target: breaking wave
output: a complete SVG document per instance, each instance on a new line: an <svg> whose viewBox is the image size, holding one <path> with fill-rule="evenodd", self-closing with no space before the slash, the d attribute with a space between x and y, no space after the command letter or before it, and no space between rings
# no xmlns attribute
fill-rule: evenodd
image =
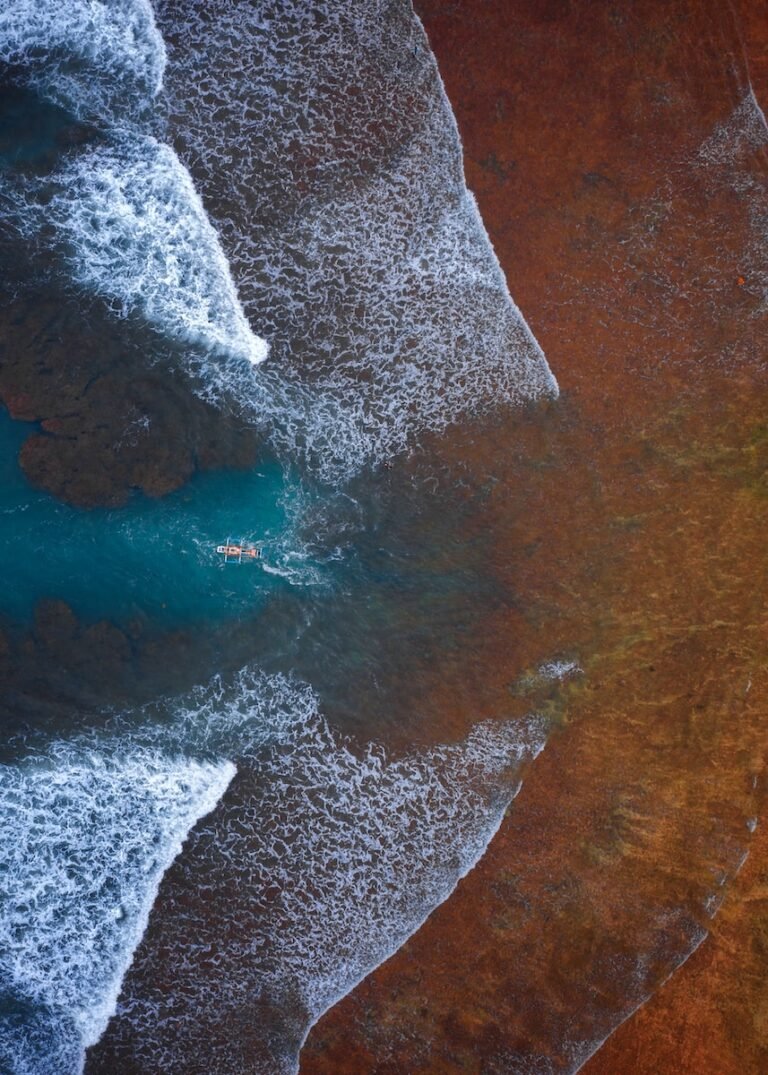
<svg viewBox="0 0 768 1075"><path fill-rule="evenodd" d="M191 0L181 15L176 4L160 0L156 13L169 50L167 85L174 142L193 175L222 238L245 309L271 340L271 362L252 380L239 371L225 384L219 370L210 370L208 389L235 398L242 410L267 428L275 447L333 482L405 450L424 432L438 432L465 417L558 393L544 356L511 297L463 175L460 140L426 37L408 2L350 4L334 0L315 5L269 0L245 6L233 0L218 0L213 14L205 0Z"/></svg>
<svg viewBox="0 0 768 1075"><path fill-rule="evenodd" d="M59 254L62 272L82 288L107 300L118 315L138 317L191 352L188 365L193 368L200 355L254 365L264 360L269 348L252 330L243 312L227 261L190 176L170 146L160 143L148 130L154 117L151 107L161 88L166 52L148 0L15 2L0 15L0 59L7 63L15 79L82 120L99 120L108 137L89 137L46 176L0 174L5 214L25 238L33 237L44 250Z"/></svg>
<svg viewBox="0 0 768 1075"><path fill-rule="evenodd" d="M540 718L477 725L464 741L395 757L377 742L361 746L331 730L310 687L289 677L246 668L229 685L218 678L186 698L111 717L103 730L69 743L54 741L15 765L0 767L0 818L5 836L0 853L4 892L0 916L0 1064L12 1075L80 1075L87 1050L109 1029L94 1055L95 1070L110 1070L111 1058L128 1056L144 1070L235 1073L296 1072L299 1049L313 1021L405 941L481 857L519 787L519 768L545 745L546 723Z"/></svg>
<svg viewBox="0 0 768 1075"><path fill-rule="evenodd" d="M183 855L162 886L157 915L130 971L115 1019L98 1051L104 1071L118 1055L146 1070L235 1073L296 1072L298 1051L310 1026L323 1012L403 943L481 857L517 790L519 766L542 750L546 729L541 719L479 724L464 741L393 758L381 744L357 745L330 729L310 688L287 678L245 669L229 689L217 682L176 707L164 734L182 729L185 742L204 730L207 749L231 749L239 742L238 775L223 802L193 833Z"/></svg>
<svg viewBox="0 0 768 1075"><path fill-rule="evenodd" d="M63 272L110 303L117 313L146 319L153 329L178 342L201 395L257 424L283 458L301 463L320 478L334 483L406 450L425 432L439 432L461 419L558 392L545 358L512 299L463 176L460 140L425 36L409 4L296 4L283 0L244 5L233 0L157 4L157 23L147 0L14 2L0 17L0 54L24 83L79 117L99 119L104 137L85 139L46 180L16 182L0 176L0 183L27 231L36 224L54 249L64 248ZM270 340L272 360L263 370L252 371L269 353L261 333ZM157 139L162 129L179 154Z"/></svg>
<svg viewBox="0 0 768 1075"><path fill-rule="evenodd" d="M0 18L0 61L21 75L26 84L33 87L46 99L65 108L79 119L113 123L137 118L146 112L161 90L166 59L164 43L155 23L154 13L149 0L4 0Z"/></svg>
<svg viewBox="0 0 768 1075"><path fill-rule="evenodd" d="M121 980L144 930L160 881L194 823L214 807L235 773L232 763L196 761L140 749L129 742L114 741L107 745L54 743L45 754L0 769L0 873L3 889L0 904L0 1069L10 1075L62 1075L82 1069L85 1048L98 1040L114 1010Z"/></svg>
<svg viewBox="0 0 768 1075"><path fill-rule="evenodd" d="M151 325L219 357L232 357L258 364L268 355L265 342L253 334L241 308L225 256L187 172L172 149L150 137L133 136L74 156L56 177L57 192L45 208L46 221L54 224L77 282L110 301L122 316L138 313Z"/></svg>

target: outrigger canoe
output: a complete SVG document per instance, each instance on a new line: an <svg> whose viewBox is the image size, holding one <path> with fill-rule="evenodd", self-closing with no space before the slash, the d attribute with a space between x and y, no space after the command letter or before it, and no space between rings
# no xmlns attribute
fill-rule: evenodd
<svg viewBox="0 0 768 1075"><path fill-rule="evenodd" d="M228 539L227 543L216 547L217 553L223 556L225 563L239 563L257 560L261 557L261 550L256 546L244 544L234 544Z"/></svg>

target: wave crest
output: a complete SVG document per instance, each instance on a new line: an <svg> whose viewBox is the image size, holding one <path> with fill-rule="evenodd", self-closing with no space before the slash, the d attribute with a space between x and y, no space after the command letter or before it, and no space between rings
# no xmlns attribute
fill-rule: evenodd
<svg viewBox="0 0 768 1075"><path fill-rule="evenodd" d="M0 60L11 67L21 69L27 82L47 99L65 108L79 119L112 123L144 114L161 90L166 61L165 47L149 0L5 0L0 16Z"/></svg>

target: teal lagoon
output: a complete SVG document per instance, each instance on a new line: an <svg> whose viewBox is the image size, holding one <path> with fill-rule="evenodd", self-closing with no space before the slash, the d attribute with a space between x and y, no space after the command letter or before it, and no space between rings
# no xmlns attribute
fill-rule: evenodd
<svg viewBox="0 0 768 1075"><path fill-rule="evenodd" d="M164 627L238 617L257 611L274 592L317 582L318 572L303 550L295 527L305 495L298 483L293 483L275 460L265 459L254 470L200 473L183 488L159 501L137 493L127 506L117 509L78 510L29 485L18 463L18 451L33 427L0 415L0 572L6 584L0 589L0 612L19 624L31 622L37 602L45 598L65 600L80 618L91 620L107 617L118 622L147 618ZM263 559L248 564L225 564L215 548L229 537L260 545Z"/></svg>

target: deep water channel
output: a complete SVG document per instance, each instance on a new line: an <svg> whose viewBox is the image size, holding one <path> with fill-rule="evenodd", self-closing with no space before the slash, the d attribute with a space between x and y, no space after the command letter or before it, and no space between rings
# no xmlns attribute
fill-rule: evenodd
<svg viewBox="0 0 768 1075"><path fill-rule="evenodd" d="M299 550L291 547L291 519L296 513L300 492L275 461L266 458L253 470L198 474L186 487L159 501L136 494L126 508L81 510L63 504L28 483L18 463L18 451L31 430L30 424L13 421L4 412L0 417L0 565L4 579L13 581L0 592L0 610L17 622L28 623L40 598L56 598L68 602L78 616L87 620L107 617L123 623L137 616L167 627L195 620L225 619L254 612L268 595L285 587L289 576L300 582L311 576ZM215 548L230 537L263 547L263 559L251 565L225 564Z"/></svg>

